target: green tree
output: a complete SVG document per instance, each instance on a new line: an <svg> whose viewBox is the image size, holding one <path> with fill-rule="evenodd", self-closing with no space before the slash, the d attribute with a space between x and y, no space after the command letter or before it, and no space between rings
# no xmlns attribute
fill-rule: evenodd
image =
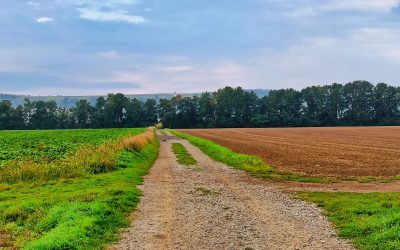
<svg viewBox="0 0 400 250"><path fill-rule="evenodd" d="M380 83L375 86L374 91L374 104L373 106L375 118L376 123L380 125L391 125L398 124L399 121L400 94L397 88L392 86L388 86L388 85L384 83Z"/></svg>
<svg viewBox="0 0 400 250"><path fill-rule="evenodd" d="M174 128L176 125L177 119L176 102L176 98L173 98L169 100L167 99L160 99L159 103L157 106L157 110L160 120L165 128Z"/></svg>
<svg viewBox="0 0 400 250"><path fill-rule="evenodd" d="M158 122L157 107L157 103L155 99L147 99L145 103L144 104L144 121L146 126L150 126L154 125Z"/></svg>
<svg viewBox="0 0 400 250"><path fill-rule="evenodd" d="M119 92L118 94L109 94L107 100L104 111L105 117L105 125L108 127L124 127L127 116L126 117L127 108L129 104L129 99Z"/></svg>
<svg viewBox="0 0 400 250"><path fill-rule="evenodd" d="M93 113L93 127L98 128L102 128L107 127L106 119L105 110L107 104L107 100L103 97L98 97L96 100L96 102Z"/></svg>
<svg viewBox="0 0 400 250"><path fill-rule="evenodd" d="M126 113L127 117L126 126L129 127L138 127L145 126L144 122L143 121L145 117L144 106L143 102L135 98L131 100L130 100L129 104L127 107Z"/></svg>
<svg viewBox="0 0 400 250"><path fill-rule="evenodd" d="M57 105L55 101L35 101L31 103L33 107L31 118L31 124L32 128L37 129L49 129L56 128L57 126Z"/></svg>
<svg viewBox="0 0 400 250"><path fill-rule="evenodd" d="M193 128L198 127L199 122L198 121L198 112L199 98L197 97L189 98L191 97L187 97L179 100L177 104L177 120L175 126L175 127L180 128Z"/></svg>
<svg viewBox="0 0 400 250"><path fill-rule="evenodd" d="M347 123L353 125L370 125L374 117L374 86L370 83L366 81L354 81L356 82L346 84L343 88L343 95L345 104L345 108L344 117Z"/></svg>
<svg viewBox="0 0 400 250"><path fill-rule="evenodd" d="M334 84L327 86L328 92L326 107L327 114L326 117L326 124L329 125L336 125L340 124L344 116L345 105L345 101L343 95L343 85L335 83Z"/></svg>
<svg viewBox="0 0 400 250"><path fill-rule="evenodd" d="M210 128L215 126L215 115L216 105L215 101L212 96L209 92L204 92L206 93L202 93L199 99L199 103L198 118L199 126L202 127Z"/></svg>
<svg viewBox="0 0 400 250"><path fill-rule="evenodd" d="M302 124L302 112L301 114L302 106L302 102L301 93L293 89L283 89L281 90L276 90L270 91L269 95L265 98L266 114L268 121L268 125L273 127L282 126L286 127L301 126Z"/></svg>
<svg viewBox="0 0 400 250"><path fill-rule="evenodd" d="M73 114L76 119L77 127L82 128L87 128L91 127L92 121L92 116L95 110L95 108L91 106L87 99L81 99L76 103L75 107L71 109L71 110Z"/></svg>
<svg viewBox="0 0 400 250"><path fill-rule="evenodd" d="M7 100L4 100L0 102L0 129L10 129L10 119L12 110L12 106L11 102Z"/></svg>

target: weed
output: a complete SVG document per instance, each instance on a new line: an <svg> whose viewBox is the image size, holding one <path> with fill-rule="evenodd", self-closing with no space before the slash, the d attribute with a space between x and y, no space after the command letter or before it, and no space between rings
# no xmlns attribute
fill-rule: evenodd
<svg viewBox="0 0 400 250"><path fill-rule="evenodd" d="M201 193L203 196L216 195L220 195L220 193L215 191L213 191L204 187L198 187L197 186L196 191Z"/></svg>
<svg viewBox="0 0 400 250"><path fill-rule="evenodd" d="M400 249L400 193L372 193L368 194L346 193L340 193L302 192L298 195L303 199L314 202L325 210L327 215L331 221L337 225L341 237L349 239L360 249Z"/></svg>
<svg viewBox="0 0 400 250"><path fill-rule="evenodd" d="M178 163L186 166L195 165L197 162L185 148L182 144L178 143L173 143L172 145L172 149L175 154L177 158Z"/></svg>

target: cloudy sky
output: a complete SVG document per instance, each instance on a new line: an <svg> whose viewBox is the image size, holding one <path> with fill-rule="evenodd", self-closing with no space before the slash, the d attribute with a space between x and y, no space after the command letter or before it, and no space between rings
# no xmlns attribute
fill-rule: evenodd
<svg viewBox="0 0 400 250"><path fill-rule="evenodd" d="M126 93L193 92L216 89L228 85L249 88L299 88L315 84L325 84L363 79L375 82L385 82L395 85L400 84L400 0L195 0L2 0L0 11L0 92L7 93L53 95L59 94L70 95L104 94L116 91Z"/></svg>

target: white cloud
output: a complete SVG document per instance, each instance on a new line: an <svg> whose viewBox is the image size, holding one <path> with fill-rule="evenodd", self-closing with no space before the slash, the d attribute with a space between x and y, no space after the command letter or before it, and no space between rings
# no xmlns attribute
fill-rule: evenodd
<svg viewBox="0 0 400 250"><path fill-rule="evenodd" d="M126 22L136 24L144 23L146 20L145 18L141 16L128 14L126 11L120 10L114 10L107 12L102 11L94 9L90 9L82 8L77 10L81 11L80 12L80 16L81 18L95 21L105 21L122 22Z"/></svg>
<svg viewBox="0 0 400 250"><path fill-rule="evenodd" d="M115 71L107 72L103 72L101 73L99 72L95 75L92 74L86 75L77 76L75 80L75 81L80 82L92 84L105 83L124 83L128 84L130 83L134 84L141 83L139 84L147 83L147 77L144 75L138 72L131 70L113 70Z"/></svg>
<svg viewBox="0 0 400 250"><path fill-rule="evenodd" d="M116 51L104 51L106 52L102 52L95 54L99 57L110 60L118 60L122 59L122 55Z"/></svg>
<svg viewBox="0 0 400 250"><path fill-rule="evenodd" d="M350 10L371 11L389 11L393 8L399 6L400 2L399 0L332 0L325 4L323 5L322 9L329 10Z"/></svg>
<svg viewBox="0 0 400 250"><path fill-rule="evenodd" d="M145 18L139 15L136 15L131 12L133 7L137 4L138 0L56 0L60 5L64 5L71 6L79 12L80 18L94 21L109 22L125 22L134 24L138 24L146 22Z"/></svg>
<svg viewBox="0 0 400 250"><path fill-rule="evenodd" d="M43 7L41 3L32 1L29 1L25 3L30 6L34 9L36 10L40 10L44 8Z"/></svg>
<svg viewBox="0 0 400 250"><path fill-rule="evenodd" d="M164 72L173 73L181 73L193 71L194 67L189 65L185 65L183 66L172 66L160 67L160 70Z"/></svg>
<svg viewBox="0 0 400 250"><path fill-rule="evenodd" d="M283 7L283 10L279 11L273 10L267 10L263 13L270 18L281 18L282 14L285 17L300 20L310 17L317 17L321 15L326 15L327 12L336 12L351 11L375 13L387 13L392 11L392 10L400 5L400 0L323 0L325 1L317 0L301 0L296 2L289 0L265 0Z"/></svg>
<svg viewBox="0 0 400 250"><path fill-rule="evenodd" d="M39 23L46 23L55 21L52 19L54 18L48 17L39 17L41 18L37 18L36 21Z"/></svg>

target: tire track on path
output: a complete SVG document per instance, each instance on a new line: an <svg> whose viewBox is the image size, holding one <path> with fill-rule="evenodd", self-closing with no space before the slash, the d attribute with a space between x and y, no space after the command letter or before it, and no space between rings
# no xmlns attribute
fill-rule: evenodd
<svg viewBox="0 0 400 250"><path fill-rule="evenodd" d="M166 136L159 136L161 143L159 158L146 178L142 188L143 196L138 209L134 214L132 227L123 233L120 243L110 249L242 249L354 249L346 241L338 239L332 226L321 213L317 206L298 200L294 200L274 187L243 181L246 174L232 169L223 164L214 161L186 141L167 134ZM182 166L176 163L175 157L171 150L171 145L174 141L184 145L189 152L199 162L193 167Z"/></svg>

